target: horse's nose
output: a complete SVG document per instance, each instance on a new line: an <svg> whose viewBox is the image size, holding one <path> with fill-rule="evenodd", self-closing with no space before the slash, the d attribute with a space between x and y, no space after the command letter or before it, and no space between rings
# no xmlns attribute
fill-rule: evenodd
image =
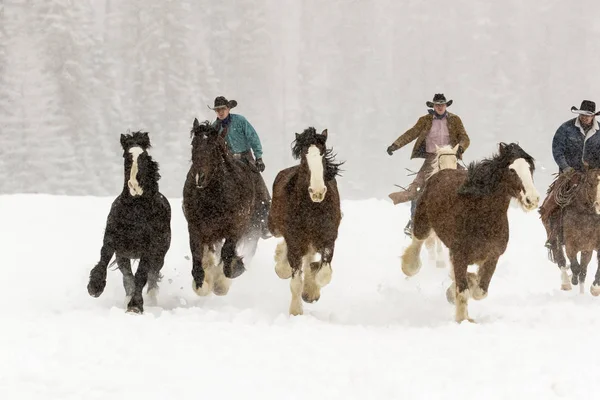
<svg viewBox="0 0 600 400"><path fill-rule="evenodd" d="M320 190L316 190L316 191L311 188L309 188L309 193L312 201L315 202L320 202L324 200L327 189L328 188L324 187Z"/></svg>

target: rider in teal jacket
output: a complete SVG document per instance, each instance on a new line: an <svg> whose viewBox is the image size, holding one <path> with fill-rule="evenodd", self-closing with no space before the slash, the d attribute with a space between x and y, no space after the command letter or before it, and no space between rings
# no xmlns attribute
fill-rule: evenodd
<svg viewBox="0 0 600 400"><path fill-rule="evenodd" d="M261 142L255 129L247 120L244 116L237 114L231 114L229 110L237 106L237 101L233 100L228 100L222 96L218 96L214 102L214 107L208 107L215 111L218 119L213 122L213 126L219 127L219 133L223 133L226 128L225 139L229 148L234 157L242 160L252 167L256 168L256 190L258 205L258 224L263 236L261 237L266 238L270 236L267 225L268 213L270 209L271 198L267 187L261 174L265 169L265 165L262 159L263 152Z"/></svg>

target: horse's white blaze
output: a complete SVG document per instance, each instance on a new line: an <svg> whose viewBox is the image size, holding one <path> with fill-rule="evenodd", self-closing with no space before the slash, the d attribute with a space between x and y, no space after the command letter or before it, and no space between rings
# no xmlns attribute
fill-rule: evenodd
<svg viewBox="0 0 600 400"><path fill-rule="evenodd" d="M533 183L533 177L531 172L529 163L524 158L518 158L508 167L515 171L521 180L525 191L520 192L519 202L525 211L530 211L537 208L539 203L539 194Z"/></svg>
<svg viewBox="0 0 600 400"><path fill-rule="evenodd" d="M129 149L129 153L132 154L133 160L131 169L130 174L130 178L128 182L129 191L132 196L138 196L143 194L143 190L140 186L138 182L136 177L139 169L138 166L138 160L139 156L144 150L139 147L133 147Z"/></svg>
<svg viewBox="0 0 600 400"><path fill-rule="evenodd" d="M307 161L310 172L310 179L309 192L312 202L319 202L323 201L327 189L326 188L324 180L323 156L320 154L320 150L313 144L308 150Z"/></svg>
<svg viewBox="0 0 600 400"><path fill-rule="evenodd" d="M196 174L195 179L196 186L200 185L199 184L199 174Z"/></svg>

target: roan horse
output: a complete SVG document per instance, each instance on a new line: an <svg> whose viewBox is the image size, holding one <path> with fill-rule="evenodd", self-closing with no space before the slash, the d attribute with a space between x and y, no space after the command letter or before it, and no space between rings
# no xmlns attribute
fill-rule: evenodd
<svg viewBox="0 0 600 400"><path fill-rule="evenodd" d="M505 252L509 238L509 227L507 213L511 199L516 198L525 212L536 209L539 202L539 195L533 184L534 159L518 145L499 143L499 154L489 159L470 164L467 170L442 170L431 177L426 183L422 194L417 202L414 223L413 240L402 256L402 270L408 276L414 276L420 269L419 253L424 240L432 229L448 248L452 265L451 276L454 281L447 291L447 297L450 302L454 302L456 307L455 318L458 323L464 320L474 321L468 315L468 297L479 300L487 296L489 285L499 258ZM471 263L479 266L477 274L466 272Z"/></svg>
<svg viewBox="0 0 600 400"><path fill-rule="evenodd" d="M579 175L579 183L571 193L565 196L559 194L558 196L566 201L563 210L563 241L572 273L570 283L567 271L566 262L561 246L556 250L556 261L561 271L561 290L571 290L573 285L580 284L580 292L584 293L584 285L587 273L587 267L595 250L597 251L598 266L593 283L589 290L594 297L600 295L600 253L598 253L600 249L600 187L599 183L600 175L600 169L588 169L584 173L574 172ZM576 260L579 253L581 253L580 260ZM559 184L558 178L553 184ZM561 186L556 190L561 191Z"/></svg>
<svg viewBox="0 0 600 400"><path fill-rule="evenodd" d="M243 161L234 159L228 151L225 140L207 120L201 124L195 118L192 130L192 164L187 175L183 190L183 210L188 226L190 248L193 260L192 273L193 280L192 285L195 292L202 297L212 292L217 295L224 295L228 293L232 279L241 275L245 270L244 263L237 253L237 245L249 230L254 209L255 190L250 168ZM221 243L220 263L217 264L216 252Z"/></svg>
<svg viewBox="0 0 600 400"><path fill-rule="evenodd" d="M444 169L457 169L458 162L457 153L459 145L457 145L453 148L448 145L440 147L436 146L436 153L432 165L430 173L426 177L427 180L436 173ZM435 261L438 268L445 268L446 264L443 252L443 245L442 243L433 230L425 241L425 245L428 250L430 260Z"/></svg>
<svg viewBox="0 0 600 400"><path fill-rule="evenodd" d="M341 217L340 199L336 179L341 163L335 163L332 150L326 148L327 130L318 135L313 127L309 127L301 134L297 134L293 146L292 153L295 159L300 159L300 164L280 171L276 176L273 186L273 198L269 218L269 228L274 237L283 237L283 241L277 245L275 256L276 265L275 270L278 276L283 279L291 278L290 287L292 296L289 313L293 315L303 315L302 300L311 303L320 299L320 290L331 281L332 272L331 265ZM317 252L321 257L317 262Z"/></svg>
<svg viewBox="0 0 600 400"><path fill-rule="evenodd" d="M112 256L116 254L116 262L123 275L123 283L126 295L127 312L143 313L142 289L148 284L147 292L152 303L156 304L160 271L163 267L165 255L170 247L171 237L171 210L169 202L159 191L159 166L146 151L152 146L147 132L136 132L132 134L128 131L126 135L122 134L120 140L124 153L124 179L123 192L113 201L107 220L100 260L90 273L88 291L91 296L98 297L102 294L106 284L107 269ZM139 265L134 277L132 272L130 259L140 259Z"/></svg>

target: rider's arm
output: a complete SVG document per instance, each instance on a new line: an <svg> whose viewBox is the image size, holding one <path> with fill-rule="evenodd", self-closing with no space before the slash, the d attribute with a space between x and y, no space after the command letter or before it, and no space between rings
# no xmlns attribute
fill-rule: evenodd
<svg viewBox="0 0 600 400"><path fill-rule="evenodd" d="M250 123L244 118L243 123L244 130L244 134L249 144L253 151L255 159L261 159L263 154L261 142L258 135L256 131Z"/></svg>
<svg viewBox="0 0 600 400"><path fill-rule="evenodd" d="M414 126L405 132L401 135L393 142L392 146L394 146L396 150L401 148L406 145L418 138L418 137L426 123L427 116L425 116L420 118Z"/></svg>
<svg viewBox="0 0 600 400"><path fill-rule="evenodd" d="M562 171L569 167L569 165L566 160L565 151L566 153L566 147L567 133L565 129L561 126L559 127L554 136L552 144L552 151L554 159L558 166L561 171Z"/></svg>

